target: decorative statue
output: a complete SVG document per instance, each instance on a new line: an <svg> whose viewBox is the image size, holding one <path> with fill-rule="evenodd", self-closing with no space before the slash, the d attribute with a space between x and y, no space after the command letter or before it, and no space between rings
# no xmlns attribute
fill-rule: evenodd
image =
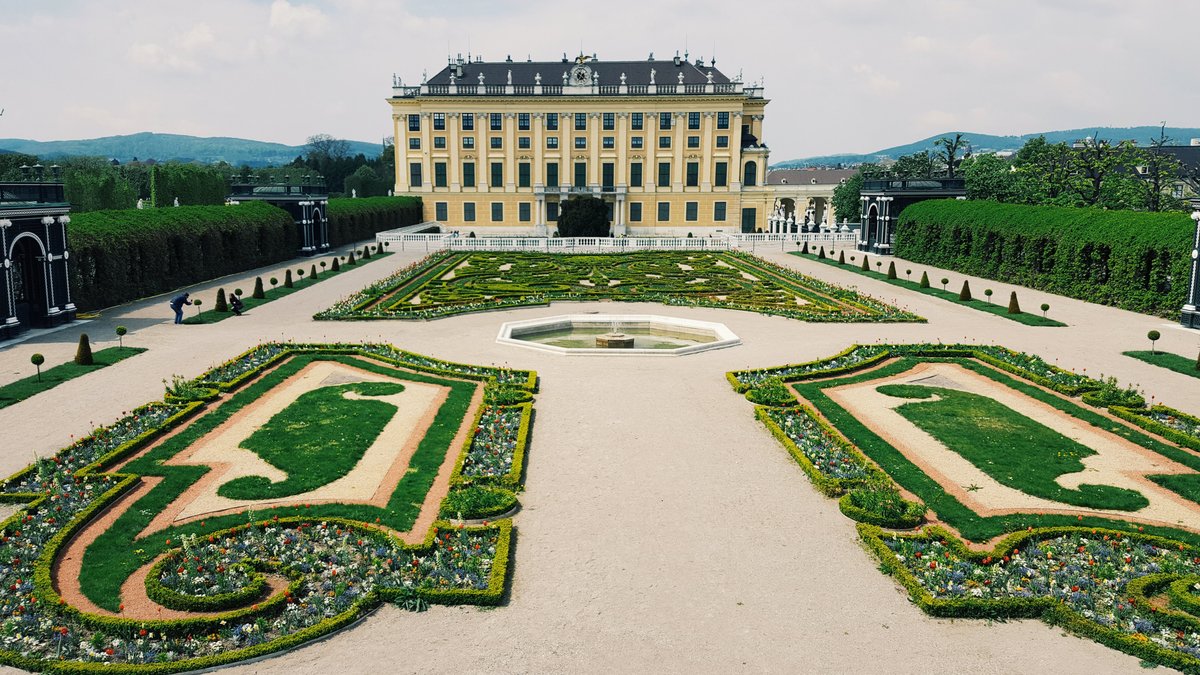
<svg viewBox="0 0 1200 675"><path fill-rule="evenodd" d="M174 197L174 204L173 202L174 207L178 207L180 206L180 202L178 197Z"/></svg>
<svg viewBox="0 0 1200 675"><path fill-rule="evenodd" d="M354 188L353 187L351 191L352 193L351 197L353 198L357 198L357 190Z"/></svg>
<svg viewBox="0 0 1200 675"><path fill-rule="evenodd" d="M452 87L456 82L456 78L454 74L455 73L451 73L449 83Z"/></svg>
<svg viewBox="0 0 1200 675"><path fill-rule="evenodd" d="M683 72L679 72L681 73L678 73L678 82L681 86L682 85L684 81L684 76Z"/></svg>
<svg viewBox="0 0 1200 675"><path fill-rule="evenodd" d="M535 84L539 86L541 85L541 77L540 72L535 74Z"/></svg>
<svg viewBox="0 0 1200 675"><path fill-rule="evenodd" d="M477 78L480 86L483 86L484 84L485 77L483 73L479 73Z"/></svg>
<svg viewBox="0 0 1200 675"><path fill-rule="evenodd" d="M568 76L567 71L564 71L562 77L562 83L565 87L568 83Z"/></svg>
<svg viewBox="0 0 1200 675"><path fill-rule="evenodd" d="M388 190L388 195L389 197L393 197L394 195L394 191L391 189Z"/></svg>
<svg viewBox="0 0 1200 675"><path fill-rule="evenodd" d="M650 71L650 79L649 84L654 85L655 83L655 79L656 71L653 67Z"/></svg>
<svg viewBox="0 0 1200 675"><path fill-rule="evenodd" d="M706 73L706 77L707 83L712 84L713 82L713 74L711 70L710 71Z"/></svg>
<svg viewBox="0 0 1200 675"><path fill-rule="evenodd" d="M140 210L140 209L144 209L144 200L140 198L139 198L137 202L136 208Z"/></svg>
<svg viewBox="0 0 1200 675"><path fill-rule="evenodd" d="M506 84L510 86L512 85L512 73L510 68L507 72L507 75Z"/></svg>

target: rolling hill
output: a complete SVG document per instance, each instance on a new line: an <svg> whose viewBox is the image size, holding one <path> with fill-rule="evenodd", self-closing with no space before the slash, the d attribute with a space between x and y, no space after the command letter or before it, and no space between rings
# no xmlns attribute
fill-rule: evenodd
<svg viewBox="0 0 1200 675"><path fill-rule="evenodd" d="M1065 142L1069 144L1088 136L1096 135L1100 138L1116 141L1128 139L1137 141L1139 145L1147 145L1150 138L1158 138L1160 127L1155 126L1135 127L1096 127L1043 132L1014 136L1004 136L967 132L962 132L970 142L974 153L1018 150L1029 140L1043 134L1050 143ZM914 142L864 154L847 153L786 160L773 164L770 168L798 168L814 166L853 165L885 159L892 159L924 150L933 150L935 141L941 137L954 135L954 130ZM1200 138L1200 128L1176 128L1168 127L1165 134L1177 144L1187 145L1192 138Z"/></svg>
<svg viewBox="0 0 1200 675"><path fill-rule="evenodd" d="M47 159L70 156L98 156L117 159L123 162L137 158L143 160L198 162L208 164L223 161L239 166L245 163L254 167L291 162L296 156L304 154L305 147L227 137L200 137L184 135L143 132L129 135L78 140L38 141L23 139L0 139L0 152L19 152ZM370 157L377 155L382 151L382 144L353 141L348 141L351 155L361 153Z"/></svg>

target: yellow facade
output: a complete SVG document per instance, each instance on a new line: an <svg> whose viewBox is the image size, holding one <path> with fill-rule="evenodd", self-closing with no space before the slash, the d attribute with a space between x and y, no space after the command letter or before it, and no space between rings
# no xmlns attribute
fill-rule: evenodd
<svg viewBox="0 0 1200 675"><path fill-rule="evenodd" d="M775 201L766 180L769 151L761 142L766 101L760 89L725 80L713 67L676 61L604 63L606 77L619 71L621 84L600 85L600 63L521 63L515 85L512 63L457 62L421 87L396 87L391 103L396 143L396 193L422 196L426 221L437 221L447 229L480 234L553 234L557 203L583 191L601 197L611 204L614 234L675 236L762 230ZM626 84L626 70L640 72L644 81L647 62L651 65L647 82ZM507 70L506 84L485 84L485 75L497 80ZM540 84L556 79L561 70L563 85Z"/></svg>

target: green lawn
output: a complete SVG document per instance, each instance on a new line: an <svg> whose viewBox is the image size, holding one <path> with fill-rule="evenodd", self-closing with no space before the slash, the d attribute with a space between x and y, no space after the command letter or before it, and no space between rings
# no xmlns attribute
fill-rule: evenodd
<svg viewBox="0 0 1200 675"><path fill-rule="evenodd" d="M340 268L337 272L330 269L319 270L316 278L309 276L313 261L319 266L321 259L314 258L312 262L296 261L296 270L303 270L305 276L293 275L293 287L282 286L285 271L275 274L280 284L272 288L269 283L270 275L264 276L264 299L257 299L250 296L253 289L253 279L243 291L242 300L244 304L243 314L249 313L254 308L304 289L356 267L347 263L339 263ZM218 312L214 309L203 310L197 313L193 307L191 313L186 306L184 324L209 324L218 322L235 316L231 311ZM358 266L392 254L385 252L378 252L366 259L358 259ZM201 307L207 306L211 307L215 306L216 290L212 290L211 296L202 298L204 303ZM227 297L235 288L226 286Z"/></svg>
<svg viewBox="0 0 1200 675"><path fill-rule="evenodd" d="M835 258L820 258L815 254L805 254L798 252L790 252L793 255L823 263L891 284L992 314L1027 325L1034 326L1060 327L1066 324L1030 311L1024 311L1018 314L1008 314L1007 298L999 298L994 302L985 299L959 300L959 293L934 287L922 288L919 281L914 281L900 278L888 279L885 271L862 270L859 264L863 253L857 252L847 256L847 263L839 264ZM984 288L972 289L972 295L983 296ZM855 263L849 262L851 255L855 257ZM876 261L885 261L883 257L876 257ZM934 284L939 280L931 279L929 283Z"/></svg>
<svg viewBox="0 0 1200 675"><path fill-rule="evenodd" d="M110 347L93 353L94 365L88 366L78 365L71 361L42 371L40 379L35 375L0 387L0 409L15 404L67 381L84 375L95 370L108 366L146 351L144 348L124 347Z"/></svg>
<svg viewBox="0 0 1200 675"><path fill-rule="evenodd" d="M880 386L877 390L885 395L916 400L896 407L897 412L1000 483L1031 495L1081 507L1133 511L1147 506L1149 502L1139 492L1111 486L1083 484L1076 490L1064 488L1055 481L1059 476L1084 471L1083 458L1094 455L1094 451L992 399L972 393L928 386L895 384Z"/></svg>
<svg viewBox="0 0 1200 675"><path fill-rule="evenodd" d="M1167 352L1133 351L1127 351L1122 354L1147 363L1193 377L1200 378L1200 371L1197 367L1197 360Z"/></svg>

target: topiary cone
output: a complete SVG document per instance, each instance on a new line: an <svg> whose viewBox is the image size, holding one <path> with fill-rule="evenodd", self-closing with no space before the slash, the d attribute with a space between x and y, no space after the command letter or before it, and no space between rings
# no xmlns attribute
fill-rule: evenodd
<svg viewBox="0 0 1200 675"><path fill-rule="evenodd" d="M1022 312L1019 305L1016 292L1012 291L1010 295L1007 313L1010 314L1021 314Z"/></svg>
<svg viewBox="0 0 1200 675"><path fill-rule="evenodd" d="M892 280L897 279L896 267L895 266L894 261L889 262L889 266L887 274L887 279Z"/></svg>
<svg viewBox="0 0 1200 675"><path fill-rule="evenodd" d="M94 365L94 359L90 344L89 336L83 332L80 336L76 354L74 360L77 365Z"/></svg>
<svg viewBox="0 0 1200 675"><path fill-rule="evenodd" d="M840 265L844 265L845 263L845 255L844 250L840 252L839 253L838 264Z"/></svg>
<svg viewBox="0 0 1200 675"><path fill-rule="evenodd" d="M285 275L284 286L288 288L293 288L294 286L292 271L288 269Z"/></svg>
<svg viewBox="0 0 1200 675"><path fill-rule="evenodd" d="M229 311L227 301L226 295L223 288L218 290L214 306L215 311L224 313Z"/></svg>
<svg viewBox="0 0 1200 675"><path fill-rule="evenodd" d="M802 254L808 254L809 252L808 242L804 240L803 245L801 251Z"/></svg>
<svg viewBox="0 0 1200 675"><path fill-rule="evenodd" d="M331 271L335 272L340 271L339 257L334 257L331 266Z"/></svg>
<svg viewBox="0 0 1200 675"><path fill-rule="evenodd" d="M964 282L959 294L959 301L968 301L972 300L972 295L970 289L968 280L964 280Z"/></svg>
<svg viewBox="0 0 1200 675"><path fill-rule="evenodd" d="M821 259L826 259L826 255L823 246L821 246L818 253L818 258Z"/></svg>
<svg viewBox="0 0 1200 675"><path fill-rule="evenodd" d="M257 299L265 299L265 294L262 277L256 277L255 284L251 297Z"/></svg>
<svg viewBox="0 0 1200 675"><path fill-rule="evenodd" d="M318 279L318 274L315 262L311 267L310 272L310 278L314 279Z"/></svg>
<svg viewBox="0 0 1200 675"><path fill-rule="evenodd" d="M861 266L861 270L865 271L869 271L870 268L869 263L868 256L864 254Z"/></svg>
<svg viewBox="0 0 1200 675"><path fill-rule="evenodd" d="M1200 371L1200 355L1198 355L1195 367L1196 370Z"/></svg>
<svg viewBox="0 0 1200 675"><path fill-rule="evenodd" d="M358 264L354 254L354 251L350 251L349 256L348 254L347 264L352 265L356 265Z"/></svg>
<svg viewBox="0 0 1200 675"><path fill-rule="evenodd" d="M927 272L923 272L920 281L919 288L929 288L930 284Z"/></svg>

